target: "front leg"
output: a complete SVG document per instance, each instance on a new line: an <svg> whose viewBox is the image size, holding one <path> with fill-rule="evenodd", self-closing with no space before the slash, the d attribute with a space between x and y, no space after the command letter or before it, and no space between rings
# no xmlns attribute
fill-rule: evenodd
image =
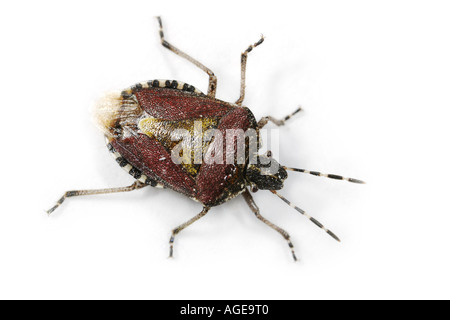
<svg viewBox="0 0 450 320"><path fill-rule="evenodd" d="M282 119L277 119L271 116L267 116L260 119L258 123L258 128L260 129L264 127L269 121L273 122L275 125L280 126L284 125L286 121L290 119L293 116L302 110L302 108L300 107L293 112Z"/></svg>
<svg viewBox="0 0 450 320"><path fill-rule="evenodd" d="M248 190L249 189L246 189L243 194L243 196L249 207L256 217L270 227L276 231L287 241L288 245L291 250L292 258L293 256L294 261L298 261L295 253L294 247L290 239L290 235L283 229L279 227L262 216L258 207L254 201L253 198Z"/></svg>

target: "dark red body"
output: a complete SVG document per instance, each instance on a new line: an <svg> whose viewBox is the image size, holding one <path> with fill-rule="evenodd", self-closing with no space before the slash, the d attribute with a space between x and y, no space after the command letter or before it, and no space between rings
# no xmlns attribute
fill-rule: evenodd
<svg viewBox="0 0 450 320"><path fill-rule="evenodd" d="M152 137L141 131L136 124L127 124L127 130L118 130L122 133L109 140L111 144L117 152L135 168L153 180L161 183L166 187L186 195L202 203L206 206L215 206L237 195L244 190L246 184L245 177L245 164L201 164L195 174L190 173L181 165L174 163L171 158L171 152L157 138ZM122 102L124 106L132 98L140 110L136 111L135 122L145 117L181 122L187 120L213 118L217 121L217 128L225 138L227 129L239 129L246 130L257 126L254 116L249 109L211 98L203 94L167 87L167 80L164 87L133 87L131 97L127 96ZM116 131L124 126L120 121L121 117L119 114ZM123 134L131 130L131 134ZM149 80L149 84L155 83Z"/></svg>

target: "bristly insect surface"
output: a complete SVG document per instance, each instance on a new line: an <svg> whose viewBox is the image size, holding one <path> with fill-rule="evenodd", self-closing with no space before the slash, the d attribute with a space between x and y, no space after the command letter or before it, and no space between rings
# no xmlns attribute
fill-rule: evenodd
<svg viewBox="0 0 450 320"><path fill-rule="evenodd" d="M278 193L288 175L287 170L357 183L365 183L361 180L279 165L270 151L262 155L258 153L261 130L269 121L280 127L302 109L300 108L280 120L268 115L257 122L251 110L242 105L245 95L246 66L248 54L264 42L264 36L248 47L241 55L241 77L239 98L233 103L216 99L217 78L211 70L198 61L174 46L165 39L161 18L157 17L161 42L164 47L181 57L189 61L209 75L208 90L206 94L186 83L176 80L152 80L139 83L118 93L108 95L99 102L96 111L96 119L105 135L107 147L118 164L136 180L132 185L118 188L67 191L47 213L51 215L67 198L75 196L127 192L149 186L174 190L200 203L203 207L200 213L172 230L170 241L170 257L173 256L174 241L177 234L207 214L212 207L219 205L241 194L251 210L257 218L276 231L286 240L292 253L292 257L297 260L293 245L287 232L262 216L250 192L261 190L268 190L304 216L334 239L340 241L338 237L321 223ZM240 142L244 151L240 154Z"/></svg>

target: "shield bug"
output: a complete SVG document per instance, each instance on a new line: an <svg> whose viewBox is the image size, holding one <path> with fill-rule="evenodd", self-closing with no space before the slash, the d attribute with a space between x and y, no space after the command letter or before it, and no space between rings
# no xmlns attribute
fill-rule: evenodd
<svg viewBox="0 0 450 320"><path fill-rule="evenodd" d="M189 61L208 74L209 78L208 90L206 94L186 83L176 80L152 80L139 83L119 93L109 95L99 102L96 111L97 120L105 135L107 147L119 165L136 180L132 185L118 188L67 191L47 213L51 214L69 197L88 195L126 192L149 186L172 189L202 204L203 210L191 219L172 230L170 241L170 257L172 257L175 236L184 229L207 214L212 207L219 205L241 194L251 210L257 218L282 235L290 247L294 260L297 260L289 234L262 216L249 191L268 190L306 217L336 240L340 241L338 237L319 222L278 193L287 177L287 171L299 172L357 183L364 183L360 180L334 175L282 166L273 158L270 151L262 155L258 155L260 131L269 121L280 127L300 110L299 108L281 120L268 116L257 121L251 111L242 105L245 95L245 84L247 56L256 47L263 43L264 38L249 46L241 55L241 72L240 95L236 102L232 103L219 100L215 98L217 79L213 72L198 61L177 48L165 40L161 18L157 17L160 28L159 32L162 45L179 56ZM239 146L233 135L230 142L227 135L229 131L250 132L254 135L244 135L242 142L245 152L239 156L237 151ZM188 147L194 148L184 148L182 143L177 143L187 134ZM205 138L206 132L212 132L212 138ZM223 141L225 135L228 139L224 145ZM250 148L256 144L256 149Z"/></svg>

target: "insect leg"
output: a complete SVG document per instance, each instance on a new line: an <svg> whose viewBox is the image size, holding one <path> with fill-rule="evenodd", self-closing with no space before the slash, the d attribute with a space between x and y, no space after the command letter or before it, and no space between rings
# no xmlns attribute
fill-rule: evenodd
<svg viewBox="0 0 450 320"><path fill-rule="evenodd" d="M275 125L280 126L284 125L286 121L290 119L293 116L302 110L300 106L298 109L297 109L293 112L282 119L277 119L271 116L267 116L260 119L258 123L258 128L262 128L270 121L274 123Z"/></svg>
<svg viewBox="0 0 450 320"><path fill-rule="evenodd" d="M250 208L257 218L276 231L282 235L288 243L289 246L291 250L294 261L297 261L297 258L295 254L294 247L290 239L290 235L283 229L274 224L265 218L261 215L259 209L253 199L253 198L248 190L246 189L243 194L245 200Z"/></svg>
<svg viewBox="0 0 450 320"><path fill-rule="evenodd" d="M207 214L210 209L209 207L204 207L202 211L197 215L191 219L172 230L172 234L169 242L170 246L170 252L169 257L173 257L173 246L175 238L176 235L184 229Z"/></svg>
<svg viewBox="0 0 450 320"><path fill-rule="evenodd" d="M252 51L255 47L259 46L264 41L264 37L262 36L261 35L261 39L257 42L247 48L244 53L241 54L241 76L240 91L240 95L239 99L235 102L237 105L241 105L244 99L245 95L245 87L246 69L247 57L248 53Z"/></svg>
<svg viewBox="0 0 450 320"><path fill-rule="evenodd" d="M192 63L208 74L209 78L208 92L207 95L214 98L215 96L217 85L217 78L211 70L198 61L166 41L164 37L163 27L161 17L157 17L159 24L160 28L159 32L161 40L161 44L166 48L178 55L184 58Z"/></svg>
<svg viewBox="0 0 450 320"><path fill-rule="evenodd" d="M47 213L50 214L54 211L64 202L66 198L70 197L87 195L106 194L113 193L126 192L139 189L148 186L140 181L136 181L131 185L126 187L110 188L104 189L82 190L67 191L64 194L51 209L47 210Z"/></svg>

